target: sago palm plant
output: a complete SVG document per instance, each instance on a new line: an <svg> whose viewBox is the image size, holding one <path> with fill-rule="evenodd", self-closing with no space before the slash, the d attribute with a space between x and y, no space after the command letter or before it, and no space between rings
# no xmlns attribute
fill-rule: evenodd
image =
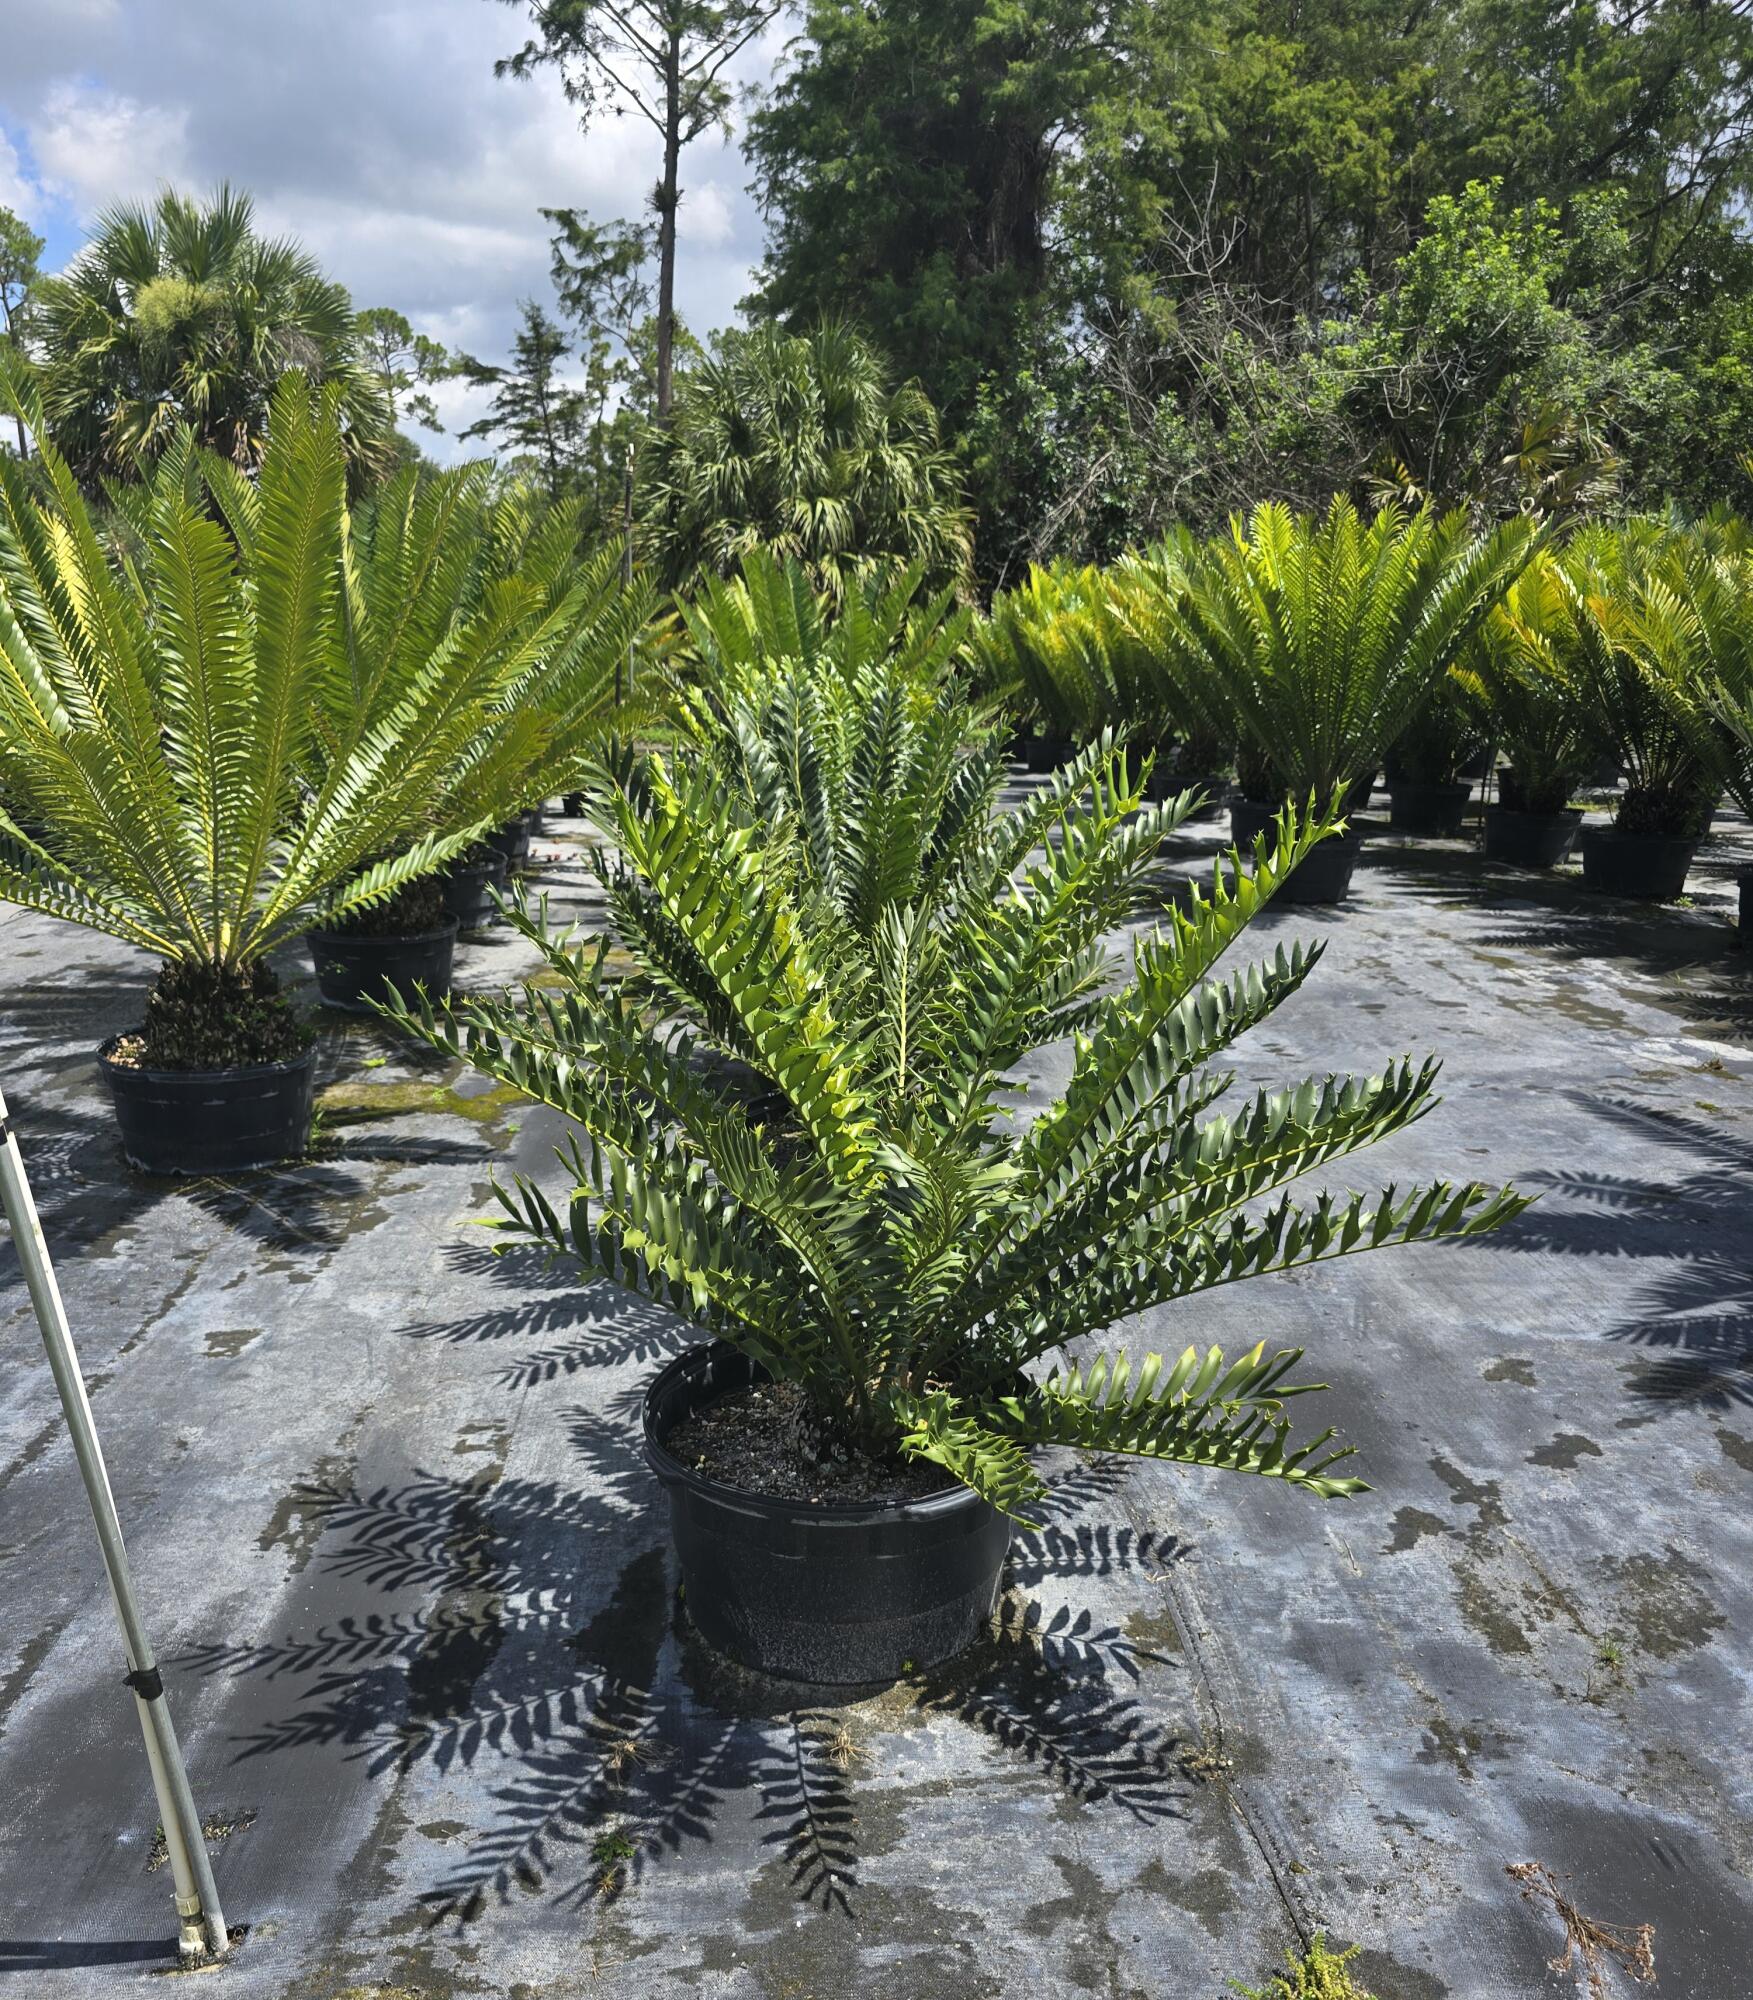
<svg viewBox="0 0 1753 2000"><path fill-rule="evenodd" d="M1576 785L1603 748L1599 723L1590 706L1578 668L1577 602L1552 552L1539 551L1488 614L1456 675L1473 693L1489 718L1490 733L1507 760L1498 785L1503 806L1514 812L1548 815L1564 811Z"/></svg>
<svg viewBox="0 0 1753 2000"><path fill-rule="evenodd" d="M545 954L550 984L512 999L395 1009L398 1024L566 1114L580 1130L562 1155L573 1185L558 1203L528 1179L502 1191L500 1227L664 1306L802 1390L824 1434L866 1453L922 1458L1019 1516L1043 1491L1028 1449L1056 1443L1253 1472L1329 1497L1358 1490L1329 1431L1295 1441L1287 1413L1298 1352L1079 1358L1085 1342L1148 1308L1223 1284L1385 1245L1492 1229L1523 1205L1513 1192L1440 1182L1366 1197L1327 1189L1298 1202L1288 1184L1402 1128L1431 1108L1435 1064L1397 1060L1368 1078L1332 1077L1256 1093L1230 1117L1213 1109L1232 1081L1216 1064L1231 1043L1297 991L1321 954L1299 944L1225 978L1217 960L1331 822L1287 814L1248 878L1221 864L1212 889L1134 947L1129 974L1084 1008L1065 1094L1030 1123L1017 1122L1015 1064L1085 963L1090 941L1063 917L1111 867L1142 802L1120 760L1102 756L1065 781L1052 833L1015 876L994 880L984 839L934 906L890 905L876 926L868 968L818 943L787 874L709 778L651 763L640 787L615 793L615 840L626 863L710 976L715 1003L694 1024L665 1022L612 977L607 942L553 938L527 914L523 932ZM772 1117L753 1116L733 1060L752 1048L780 1094Z"/></svg>
<svg viewBox="0 0 1753 2000"><path fill-rule="evenodd" d="M1695 839L1706 830L1725 776L1724 749L1706 698L1712 673L1734 667L1748 642L1743 594L1734 585L1733 568L1691 533L1646 520L1619 525L1586 528L1567 545L1559 565L1574 638L1574 669L1583 710L1618 757L1627 777L1613 823L1622 834Z"/></svg>
<svg viewBox="0 0 1753 2000"><path fill-rule="evenodd" d="M928 689L946 685L956 673L972 619L947 590L925 593L918 566L872 565L851 588L832 594L820 590L801 561L759 547L744 554L731 578L704 577L678 603L681 637L668 654L680 705L685 711L749 695L759 697L779 674L800 670L826 685L853 682L879 667Z"/></svg>
<svg viewBox="0 0 1753 2000"><path fill-rule="evenodd" d="M1132 552L1110 568L1055 564L1031 569L1026 581L994 599L989 615L970 635L970 651L982 682L1031 721L1058 754L1107 730L1119 731L1155 756L1157 789L1183 781L1212 785L1229 763L1231 748L1188 703L1169 671L1164 628L1174 618L1195 541L1180 531L1146 550Z"/></svg>
<svg viewBox="0 0 1753 2000"><path fill-rule="evenodd" d="M168 441L136 518L137 554L111 562L67 463L45 440L34 480L14 460L0 462L0 866L0 896L108 932L165 960L147 1009L143 1060L167 1067L216 1068L283 1058L302 1037L265 960L321 904L331 922L384 901L491 826L501 802L486 788L461 801L446 788L479 747L489 702L528 661L534 635L548 630L554 650L572 640L571 614L549 614L539 587L495 579L476 618L445 623L446 579L433 593L415 585L410 567L350 553L344 442L334 388L315 391L294 374L275 393L269 444L255 483L201 455L187 430ZM40 415L20 378L5 391L35 429Z"/></svg>
<svg viewBox="0 0 1753 2000"><path fill-rule="evenodd" d="M971 634L971 651L984 684L1035 722L1048 740L1068 747L1123 722L1112 654L1113 619L1101 572L1095 567L1056 563L1047 567L1032 564L1025 581L995 597L989 614Z"/></svg>
<svg viewBox="0 0 1753 2000"><path fill-rule="evenodd" d="M628 657L642 646L656 594L642 577L623 587L613 548L581 560L578 506L527 508L491 493L491 467L479 464L447 472L407 469L347 516L338 616L340 641L328 676L313 689L322 720L311 740L309 783L321 784L330 757L388 722L413 699L447 754L429 766L428 789L410 801L417 817L395 834L393 845L411 845L428 833L491 828L573 781L580 767L618 731L650 717L625 694ZM253 488L211 465L230 527L246 551L253 547L256 528ZM436 885L422 877L406 894L436 896ZM364 919L380 928L395 915L379 911Z"/></svg>
<svg viewBox="0 0 1753 2000"><path fill-rule="evenodd" d="M1336 497L1324 517L1296 515L1278 503L1265 503L1202 552L1163 632L1172 667L1188 699L1218 733L1232 732L1241 745L1244 785L1262 804L1313 796L1323 809L1342 806L1349 789L1403 732L1424 695L1467 644L1478 625L1526 561L1537 530L1519 518L1477 535L1459 511L1442 516L1389 504L1366 522L1349 501Z"/></svg>

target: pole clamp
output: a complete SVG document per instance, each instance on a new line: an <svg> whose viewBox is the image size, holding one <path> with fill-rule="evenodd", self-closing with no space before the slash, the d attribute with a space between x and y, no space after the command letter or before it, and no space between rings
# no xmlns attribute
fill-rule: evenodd
<svg viewBox="0 0 1753 2000"><path fill-rule="evenodd" d="M9 1111L0 1114L0 1144L4 1144L7 1140L13 1136L15 1128L12 1115Z"/></svg>
<svg viewBox="0 0 1753 2000"><path fill-rule="evenodd" d="M123 1683L144 1701L150 1702L162 1698L164 1691L162 1679L157 1666L144 1669L137 1669L123 1676Z"/></svg>

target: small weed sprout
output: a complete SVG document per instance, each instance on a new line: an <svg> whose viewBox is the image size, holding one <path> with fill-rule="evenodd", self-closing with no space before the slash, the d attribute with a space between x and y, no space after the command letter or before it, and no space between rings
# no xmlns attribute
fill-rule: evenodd
<svg viewBox="0 0 1753 2000"><path fill-rule="evenodd" d="M595 1872L593 1886L596 1894L606 1902L612 1902L625 1892L629 1877L629 1868L638 1851L638 1844L626 1830L620 1827L610 1827L600 1834L592 1845L591 1858Z"/></svg>
<svg viewBox="0 0 1753 2000"><path fill-rule="evenodd" d="M1346 1968L1361 1948L1355 1944L1339 1954L1328 1950L1324 1935L1317 1931L1304 1952L1286 1951L1287 1973L1274 1974L1267 1988L1257 1989L1231 1980L1231 1989L1245 2000L1374 2000L1358 1986Z"/></svg>

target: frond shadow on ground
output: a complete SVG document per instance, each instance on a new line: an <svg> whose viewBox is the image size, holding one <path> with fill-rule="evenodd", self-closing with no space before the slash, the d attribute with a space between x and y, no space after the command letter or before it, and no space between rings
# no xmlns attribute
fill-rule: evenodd
<svg viewBox="0 0 1753 2000"><path fill-rule="evenodd" d="M589 1369L663 1360L680 1351L693 1336L680 1318L601 1281L581 1281L578 1273L535 1249L517 1244L498 1251L485 1242L448 1245L445 1258L456 1275L491 1281L511 1293L508 1303L449 1320L415 1322L401 1330L410 1338L447 1344L469 1344L565 1336L548 1345L507 1358L499 1380L510 1391L530 1388Z"/></svg>
<svg viewBox="0 0 1753 2000"><path fill-rule="evenodd" d="M319 1628L253 1645L195 1648L178 1665L291 1696L245 1695L234 1756L255 1761L328 1746L377 1777L419 1769L487 1771L491 1812L447 1876L420 1900L428 1922L468 1922L515 1896L540 1890L567 1901L617 1897L691 1845L713 1842L727 1813L783 1858L800 1901L845 1918L857 1910L859 1763L842 1724L841 1695L748 1677L705 1651L675 1594L656 1494L626 1420L640 1384L607 1409L573 1410L568 1435L589 1473L578 1488L482 1473L471 1479L422 1475L391 1488L308 1487L298 1498L321 1532L315 1562L353 1609ZM1175 1739L1151 1717L1142 1686L1146 1669L1173 1664L1086 1609L1035 1600L1026 1585L1128 1573L1146 1579L1185 1555L1181 1544L1077 1513L1113 1493L1112 1467L1079 1462L1059 1484L1060 1518L1017 1541L992 1629L967 1655L891 1693L925 1714L952 1718L1078 1804L1152 1822L1177 1816L1184 1788ZM614 1574L592 1565L594 1552L615 1551Z"/></svg>
<svg viewBox="0 0 1753 2000"><path fill-rule="evenodd" d="M1753 1151L1753 1142L1664 1108L1573 1093L1573 1100L1634 1138L1676 1156L1672 1169L1641 1176L1575 1168L1532 1174L1523 1185L1543 1198L1494 1239L1503 1249L1651 1263L1619 1316L1602 1328L1603 1338L1646 1349L1667 1350L1627 1374L1629 1393L1657 1410L1753 1408Z"/></svg>

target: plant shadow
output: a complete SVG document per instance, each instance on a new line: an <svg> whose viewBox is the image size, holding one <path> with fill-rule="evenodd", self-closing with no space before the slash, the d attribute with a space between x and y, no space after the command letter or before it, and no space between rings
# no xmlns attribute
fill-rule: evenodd
<svg viewBox="0 0 1753 2000"><path fill-rule="evenodd" d="M1151 1717L1141 1684L1146 1670L1175 1664L1089 1610L1032 1595L1046 1582L1157 1574L1187 1553L1178 1542L1083 1513L1118 1487L1110 1464L1076 1462L1058 1484L1046 1525L1016 1537L989 1632L957 1661L889 1688L872 1706L852 1691L764 1680L713 1654L693 1630L674 1582L657 1490L633 1442L637 1385L603 1406L569 1412L568 1437L582 1464L579 1482L541 1483L485 1471L471 1478L419 1475L394 1487L307 1486L296 1497L319 1534L314 1560L322 1600L353 1599L356 1608L315 1628L256 1645L197 1647L177 1664L235 1684L237 1761L278 1760L326 1748L373 1776L481 1772L483 1814L458 1858L416 1900L426 1922L467 1924L519 1896L542 1891L563 1905L616 1900L667 1860L730 1835L756 1866L777 1855L801 1904L850 1919L859 1901L861 1738L903 1713L948 1718L1079 1806L1151 1823L1180 1816L1188 1782L1176 1739Z"/></svg>
<svg viewBox="0 0 1753 2000"><path fill-rule="evenodd" d="M1621 1315L1602 1329L1604 1338L1653 1352L1625 1378L1628 1391L1654 1415L1692 1407L1717 1412L1753 1409L1753 1204L1753 1143L1667 1109L1573 1093L1574 1100L1636 1141L1655 1144L1674 1157L1672 1169L1639 1177L1584 1167L1537 1172L1523 1182L1543 1198L1492 1240L1509 1249L1661 1264L1642 1279Z"/></svg>

